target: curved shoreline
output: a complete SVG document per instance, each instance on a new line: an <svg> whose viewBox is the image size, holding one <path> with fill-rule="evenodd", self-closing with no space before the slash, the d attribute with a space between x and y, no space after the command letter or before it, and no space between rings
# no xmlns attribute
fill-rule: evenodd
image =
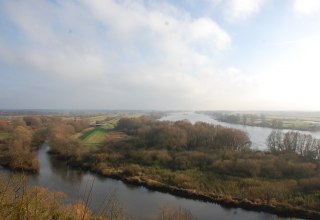
<svg viewBox="0 0 320 220"><path fill-rule="evenodd" d="M35 168L31 167L19 167L13 168L6 164L0 164L0 166L4 168L5 169L9 170L11 172L23 172L21 173L26 172L24 173L38 174L39 172L39 167Z"/></svg>
<svg viewBox="0 0 320 220"><path fill-rule="evenodd" d="M94 169L89 166L84 166L80 164L76 164L69 161L70 166L95 173L101 176L119 180L127 184L144 187L150 190L166 193L183 198L202 201L205 202L215 203L224 207L229 208L241 208L248 211L263 212L274 214L280 217L292 218L315 219L320 219L320 212L304 209L281 203L271 204L273 205L263 202L256 202L246 199L236 198L228 196L218 195L212 193L206 194L195 190L180 188L163 183L150 179L139 176L127 176L120 170L117 171L109 169L108 168L103 170ZM60 160L67 159L57 154L51 155Z"/></svg>
<svg viewBox="0 0 320 220"><path fill-rule="evenodd" d="M280 217L296 218L311 219L320 219L320 212L304 209L280 203L275 204L271 204L260 202L256 202L246 199L236 198L228 196L218 195L211 193L208 194L188 189L180 188L159 182L151 179L145 178L141 176L127 176L120 170L116 171L107 168L102 170L94 169L87 165L85 166L77 163L73 163L69 159L68 163L70 166L76 169L86 170L101 176L114 179L119 180L126 184L145 187L147 189L164 193L166 193L183 198L201 201L206 202L214 203L226 208L240 208L248 211L263 212L274 214ZM66 158L56 153L48 152L53 157L64 162ZM8 170L10 169L3 167Z"/></svg>
<svg viewBox="0 0 320 220"><path fill-rule="evenodd" d="M172 186L152 180L138 177L137 176L129 177L122 176L121 172L117 173L106 173L99 171L92 171L102 176L120 180L125 183L134 185L138 186L142 186L148 189L161 192L166 193L184 198L201 201L215 203L228 208L241 208L248 211L265 212L269 213L274 214L280 217L292 217L310 219L320 219L320 212L313 211L299 208L295 207L288 207L283 204L279 203L276 205L272 205L264 203L256 203L252 201L246 199L232 198L230 197L212 194L204 194L200 192L196 192L195 190L184 189Z"/></svg>

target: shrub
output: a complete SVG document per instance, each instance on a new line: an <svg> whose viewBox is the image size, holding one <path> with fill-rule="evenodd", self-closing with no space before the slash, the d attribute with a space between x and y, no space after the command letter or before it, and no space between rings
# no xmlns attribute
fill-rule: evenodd
<svg viewBox="0 0 320 220"><path fill-rule="evenodd" d="M303 190L310 191L320 191L320 177L316 177L312 178L306 179L301 179L299 182L299 188L300 186Z"/></svg>

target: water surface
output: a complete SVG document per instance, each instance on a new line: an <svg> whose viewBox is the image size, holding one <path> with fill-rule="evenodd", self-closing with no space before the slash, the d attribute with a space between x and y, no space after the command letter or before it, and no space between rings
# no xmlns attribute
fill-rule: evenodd
<svg viewBox="0 0 320 220"><path fill-rule="evenodd" d="M79 199L85 199L84 192L86 188L93 184L90 206L96 213L107 197L114 194L121 205L134 219L153 219L158 212L161 206L168 206L187 209L191 211L192 215L198 219L210 220L215 219L223 219L227 220L244 219L251 220L282 219L274 215L262 212L247 211L239 208L225 208L219 205L211 203L188 199L178 197L165 193L149 190L144 187L134 186L129 184L125 184L121 181L99 176L94 174L69 167L64 162L54 159L47 153L49 146L45 142L38 152L38 156L40 164L40 170L39 175L30 175L30 184L40 185L55 191L61 191L65 193L69 196L69 201L75 201Z"/></svg>
<svg viewBox="0 0 320 220"><path fill-rule="evenodd" d="M265 150L267 149L266 143L266 139L273 129L269 128L253 126L248 126L244 125L234 124L218 121L208 115L191 112L173 112L164 117L163 116L160 120L174 121L183 120L188 120L192 123L194 123L198 121L204 122L212 124L221 125L227 127L239 129L244 131L247 132L247 133L249 137L252 142L252 148L254 149ZM307 134L311 134L312 136L316 138L320 138L320 131L313 132L307 131L299 131L299 132ZM285 132L290 130L283 130Z"/></svg>

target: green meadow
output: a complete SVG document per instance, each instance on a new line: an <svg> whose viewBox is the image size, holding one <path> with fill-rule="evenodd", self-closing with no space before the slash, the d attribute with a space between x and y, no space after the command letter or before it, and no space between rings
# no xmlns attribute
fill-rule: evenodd
<svg viewBox="0 0 320 220"><path fill-rule="evenodd" d="M106 133L110 130L114 128L119 119L120 118L114 118L110 120L99 126L87 130L78 138L81 140L87 145L90 145L97 146L103 143L105 139Z"/></svg>

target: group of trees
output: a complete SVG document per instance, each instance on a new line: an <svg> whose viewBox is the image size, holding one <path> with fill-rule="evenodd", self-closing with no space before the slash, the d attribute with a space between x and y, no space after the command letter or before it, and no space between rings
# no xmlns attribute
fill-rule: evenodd
<svg viewBox="0 0 320 220"><path fill-rule="evenodd" d="M267 120L266 121L266 116L263 114L237 114L219 113L215 113L215 118L216 116L217 120L229 123L240 124L245 125L258 126L275 128L279 129L283 128L283 121L279 119Z"/></svg>
<svg viewBox="0 0 320 220"><path fill-rule="evenodd" d="M297 132L293 132L283 133L279 131L272 132L268 138L269 151L256 151L249 148L250 142L248 137L243 131L198 122L193 124L187 121L170 122L153 120L145 117L140 118L122 118L119 122L115 129L121 132L125 132L129 138L121 139L114 142L106 143L106 147L99 149L97 153L97 161L114 165L120 165L128 163L138 164L141 166L158 166L173 170L181 170L198 169L223 175L246 177L259 177L275 179L284 178L308 178L316 175L319 165L313 161L319 158L319 145L320 141L313 138L309 135L305 135ZM129 166L130 173L137 173L135 168L133 171ZM107 157L100 157L108 151ZM281 155L277 152L283 152Z"/></svg>
<svg viewBox="0 0 320 220"><path fill-rule="evenodd" d="M58 154L63 157L78 157L85 153L86 149L80 139L74 136L77 133L89 127L89 121L85 119L80 119L76 120L59 120L54 122L49 125L48 130L48 138L50 146L50 151L53 153Z"/></svg>
<svg viewBox="0 0 320 220"><path fill-rule="evenodd" d="M273 152L292 152L297 154L303 157L311 159L320 159L320 139L316 139L311 136L311 135L298 132L294 131L285 132L285 133L279 130L275 130L270 133L270 134L267 139L267 145L270 151Z"/></svg>
<svg viewBox="0 0 320 220"><path fill-rule="evenodd" d="M80 140L71 137L72 134L79 132L88 127L89 127L89 121L85 119L81 119L63 120L63 118L54 116L34 116L15 117L11 119L0 119L0 135L6 135L6 137L0 139L0 164L8 167L13 170L20 170L37 172L39 168L38 161L36 157L35 150L39 148L44 141L49 139L52 145L53 151L58 149L65 154L71 154L71 152L79 152Z"/></svg>
<svg viewBox="0 0 320 220"><path fill-rule="evenodd" d="M313 176L318 168L317 164L313 163L314 159L319 159L320 147L320 140L315 139L310 135L303 134L298 132L290 132L284 133L280 131L273 131L269 136L267 140L269 151L254 151L249 149L250 143L248 136L242 131L204 123L200 122L193 124L187 121L168 122L164 121L151 120L145 117L140 118L122 118L115 129L126 133L133 138L117 143L107 143L108 150L112 149L113 153L117 157L109 156L108 160L115 164L123 163L130 160L141 165L146 166L158 165L175 170L185 170L194 168L198 168L202 170L213 171L223 175L227 175L247 177L253 177L257 176L267 178L296 178L309 177Z"/></svg>
<svg viewBox="0 0 320 220"><path fill-rule="evenodd" d="M137 138L139 147L153 148L175 150L184 150L207 149L213 150L222 149L240 151L249 148L251 143L249 138L246 133L241 130L223 127L218 125L214 125L202 122L198 122L192 125L189 121L183 121L173 122L152 120L145 117L138 118L124 118L120 119L115 129L126 133Z"/></svg>
<svg viewBox="0 0 320 220"><path fill-rule="evenodd" d="M8 165L10 168L14 169L37 170L39 165L38 166L38 161L31 147L31 145L33 137L33 132L30 128L22 126L18 126L14 129L12 139L10 139L7 154L7 158L9 162Z"/></svg>
<svg viewBox="0 0 320 220"><path fill-rule="evenodd" d="M0 120L0 133L7 134L7 137L2 139L0 142L0 147L1 165L7 166L11 169L15 170L36 171L38 170L38 161L34 152L35 146L40 142L44 142L46 133L42 126L42 122L41 118L36 116L20 118L15 118L12 120Z"/></svg>
<svg viewBox="0 0 320 220"><path fill-rule="evenodd" d="M256 114L239 114L219 113L215 113L215 116L218 120L230 123L241 124L248 125L246 124L253 125L258 120L262 123L266 123L266 119L265 115L261 114L260 115Z"/></svg>

